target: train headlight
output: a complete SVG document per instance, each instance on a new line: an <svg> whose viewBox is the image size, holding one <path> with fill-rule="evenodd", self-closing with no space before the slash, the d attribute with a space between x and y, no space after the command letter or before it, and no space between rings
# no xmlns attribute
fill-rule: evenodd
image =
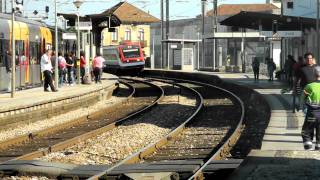
<svg viewBox="0 0 320 180"><path fill-rule="evenodd" d="M127 60L127 63L129 63L129 60Z"/></svg>

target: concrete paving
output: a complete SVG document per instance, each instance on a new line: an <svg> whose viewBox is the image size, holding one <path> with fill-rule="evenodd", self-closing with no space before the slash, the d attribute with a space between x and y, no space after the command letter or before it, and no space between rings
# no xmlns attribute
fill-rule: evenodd
<svg viewBox="0 0 320 180"><path fill-rule="evenodd" d="M301 136L301 130L304 119L304 115L301 111L293 113L292 103L293 101L291 94L285 91L286 85L278 81L269 82L264 75L258 82L253 81L253 74L237 74L213 73L223 79L229 81L250 87L263 95L271 107L271 113L270 122L264 136L261 149L253 150L241 165L229 179L253 180L257 179L268 180L282 179L280 180L307 179L320 179L319 167L320 163L320 151L304 151Z"/></svg>
<svg viewBox="0 0 320 180"><path fill-rule="evenodd" d="M268 81L267 76L260 75L260 81L254 81L253 74L232 74L218 73L217 75L223 79L239 84L250 87L264 96L271 108L271 115L269 124L264 136L261 150L303 150L302 140L301 135L301 130L304 119L304 114L301 112L297 112L293 113L292 104L293 101L290 93L282 93L286 86L284 83L277 81Z"/></svg>

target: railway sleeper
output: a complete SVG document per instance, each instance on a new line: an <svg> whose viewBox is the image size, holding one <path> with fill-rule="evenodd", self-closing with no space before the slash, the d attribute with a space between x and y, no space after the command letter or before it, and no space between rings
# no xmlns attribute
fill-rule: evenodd
<svg viewBox="0 0 320 180"><path fill-rule="evenodd" d="M187 159L190 160L199 159L203 159L207 158L207 155L193 155L177 156L169 156L165 155L167 156L155 156L147 158L145 161L149 162L152 161L156 161L171 160L183 160Z"/></svg>
<svg viewBox="0 0 320 180"><path fill-rule="evenodd" d="M211 153L213 149L212 148L210 149L180 149L179 151L173 150L169 150L165 149L161 151L155 153L154 156L163 156L167 155L171 156L180 155L178 156L191 155L202 155L209 154Z"/></svg>

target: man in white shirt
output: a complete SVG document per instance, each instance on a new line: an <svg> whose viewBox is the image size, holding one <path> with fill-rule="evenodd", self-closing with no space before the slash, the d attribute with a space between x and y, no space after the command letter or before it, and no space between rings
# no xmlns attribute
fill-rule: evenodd
<svg viewBox="0 0 320 180"><path fill-rule="evenodd" d="M40 64L41 66L41 72L43 73L44 77L44 91L47 92L49 91L48 88L50 86L52 92L57 92L58 90L54 87L52 77L52 65L51 60L52 50L46 50L46 53L42 55Z"/></svg>

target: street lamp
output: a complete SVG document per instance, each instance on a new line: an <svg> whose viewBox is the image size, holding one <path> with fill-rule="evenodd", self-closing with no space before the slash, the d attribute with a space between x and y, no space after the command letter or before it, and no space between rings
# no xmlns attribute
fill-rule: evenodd
<svg viewBox="0 0 320 180"><path fill-rule="evenodd" d="M77 9L77 63L76 61L77 65L77 83L80 84L80 31L79 27L80 19L79 10L80 6L84 3L83 2L82 0L75 0L73 3Z"/></svg>

